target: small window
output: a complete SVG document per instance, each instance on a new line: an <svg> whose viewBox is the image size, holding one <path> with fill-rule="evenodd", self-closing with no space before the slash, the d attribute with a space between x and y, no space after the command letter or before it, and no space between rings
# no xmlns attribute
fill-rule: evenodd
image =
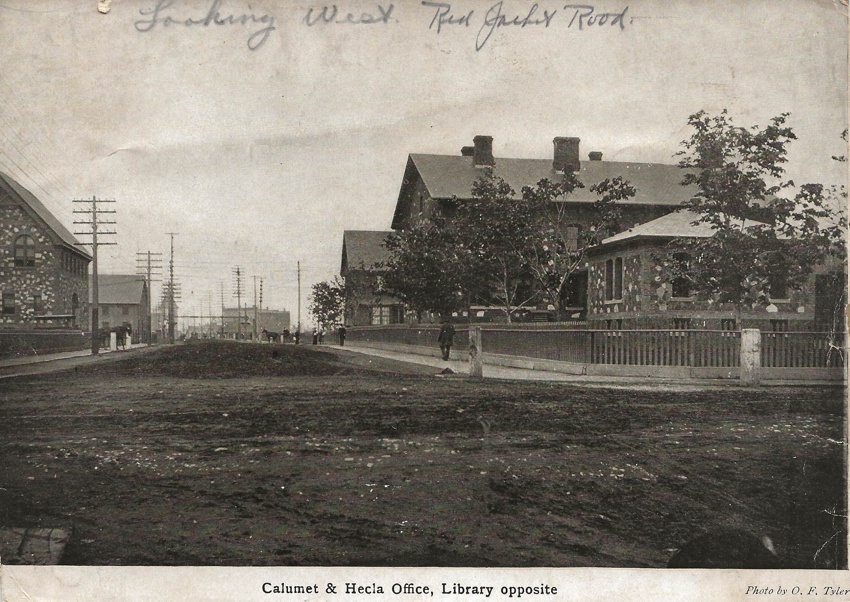
<svg viewBox="0 0 850 602"><path fill-rule="evenodd" d="M775 274L770 276L768 281L769 287L769 295L771 299L783 300L788 298L787 287L787 279L785 274Z"/></svg>
<svg viewBox="0 0 850 602"><path fill-rule="evenodd" d="M39 315L43 314L43 303L41 294L34 294L32 298L32 302L33 310L35 315Z"/></svg>
<svg viewBox="0 0 850 602"><path fill-rule="evenodd" d="M104 317L109 315L109 306L102 306L100 312L103 317L104 315Z"/></svg>
<svg viewBox="0 0 850 602"><path fill-rule="evenodd" d="M680 275L672 279L672 298L689 298L691 295L691 286L690 279L686 276L681 274L688 272L690 264L690 256L686 253L675 253L674 260L677 266L677 271Z"/></svg>
<svg viewBox="0 0 850 602"><path fill-rule="evenodd" d="M122 315L126 316L130 314L130 307L128 306L122 306Z"/></svg>
<svg viewBox="0 0 850 602"><path fill-rule="evenodd" d="M609 301L614 299L614 263L613 259L606 260L605 269L605 300Z"/></svg>
<svg viewBox="0 0 850 602"><path fill-rule="evenodd" d="M14 265L17 267L35 267L35 241L30 235L21 235L16 238L14 244Z"/></svg>
<svg viewBox="0 0 850 602"><path fill-rule="evenodd" d="M721 319L721 330L726 331L737 331L737 323L736 319Z"/></svg>
<svg viewBox="0 0 850 602"><path fill-rule="evenodd" d="M565 226L563 234L564 242L567 251L577 251L580 247L580 240L581 226L573 224Z"/></svg>
<svg viewBox="0 0 850 602"><path fill-rule="evenodd" d="M2 313L7 315L15 313L15 298L14 293L10 292L4 292L2 295Z"/></svg>
<svg viewBox="0 0 850 602"><path fill-rule="evenodd" d="M623 259L619 257L615 259L614 270L614 292L613 290L614 300L621 300L623 297Z"/></svg>
<svg viewBox="0 0 850 602"><path fill-rule="evenodd" d="M371 323L374 325L383 325L390 324L390 312L391 308L388 306L377 306L372 308L372 312Z"/></svg>

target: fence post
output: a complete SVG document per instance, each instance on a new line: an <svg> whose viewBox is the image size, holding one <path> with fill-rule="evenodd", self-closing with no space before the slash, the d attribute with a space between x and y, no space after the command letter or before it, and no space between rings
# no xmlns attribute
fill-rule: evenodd
<svg viewBox="0 0 850 602"><path fill-rule="evenodd" d="M761 355L760 351L761 341L761 334L759 329L741 329L740 366L740 380L741 384L752 385L756 385L760 383L761 361Z"/></svg>
<svg viewBox="0 0 850 602"><path fill-rule="evenodd" d="M469 374L470 378L477 379L483 378L483 364L481 351L482 347L481 327L476 325L469 325Z"/></svg>

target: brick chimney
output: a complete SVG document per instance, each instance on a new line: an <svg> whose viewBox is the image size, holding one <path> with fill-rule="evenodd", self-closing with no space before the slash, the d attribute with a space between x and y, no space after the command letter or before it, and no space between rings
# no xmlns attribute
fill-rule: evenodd
<svg viewBox="0 0 850 602"><path fill-rule="evenodd" d="M476 167L487 166L491 166L495 165L495 162L492 151L492 136L483 136L479 135L474 137L473 163Z"/></svg>
<svg viewBox="0 0 850 602"><path fill-rule="evenodd" d="M553 169L558 172L573 171L575 172L580 170L579 148L580 139L576 137L557 137L553 139L554 146Z"/></svg>
<svg viewBox="0 0 850 602"><path fill-rule="evenodd" d="M464 156L470 156L470 157L474 155L474 147L472 146L463 146L461 149L461 155Z"/></svg>
<svg viewBox="0 0 850 602"><path fill-rule="evenodd" d="M590 161L601 161L602 159L603 153L598 151L593 151L589 153L589 157Z"/></svg>

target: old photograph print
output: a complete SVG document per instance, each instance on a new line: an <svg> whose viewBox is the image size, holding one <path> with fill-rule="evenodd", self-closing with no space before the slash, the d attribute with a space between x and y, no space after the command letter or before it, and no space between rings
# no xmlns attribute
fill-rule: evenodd
<svg viewBox="0 0 850 602"><path fill-rule="evenodd" d="M0 0L0 599L78 599L99 591L93 567L106 567L127 588L104 599L154 599L156 579L190 567L264 569L224 595L203 578L180 596L190 599L623 599L640 591L602 577L586 592L570 585L587 568L648 569L649 579L695 587L686 569L780 570L730 586L730 597L847 594L846 363L847 4L841 0L536 2L477 0L320 3L258 0ZM64 590L52 578L74 567L86 587Z"/></svg>

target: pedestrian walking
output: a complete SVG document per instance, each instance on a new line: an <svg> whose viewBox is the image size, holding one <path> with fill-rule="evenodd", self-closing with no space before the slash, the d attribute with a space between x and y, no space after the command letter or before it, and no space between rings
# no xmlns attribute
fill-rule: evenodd
<svg viewBox="0 0 850 602"><path fill-rule="evenodd" d="M340 346L344 346L347 331L344 325L340 325L338 329L338 333L339 341Z"/></svg>
<svg viewBox="0 0 850 602"><path fill-rule="evenodd" d="M319 336L317 327L316 329L315 327L312 332L312 343L313 345L317 345Z"/></svg>
<svg viewBox="0 0 850 602"><path fill-rule="evenodd" d="M455 327L447 320L444 319L439 333L438 340L442 354L443 360L448 361L450 357L450 351L453 344L453 340L455 333Z"/></svg>

